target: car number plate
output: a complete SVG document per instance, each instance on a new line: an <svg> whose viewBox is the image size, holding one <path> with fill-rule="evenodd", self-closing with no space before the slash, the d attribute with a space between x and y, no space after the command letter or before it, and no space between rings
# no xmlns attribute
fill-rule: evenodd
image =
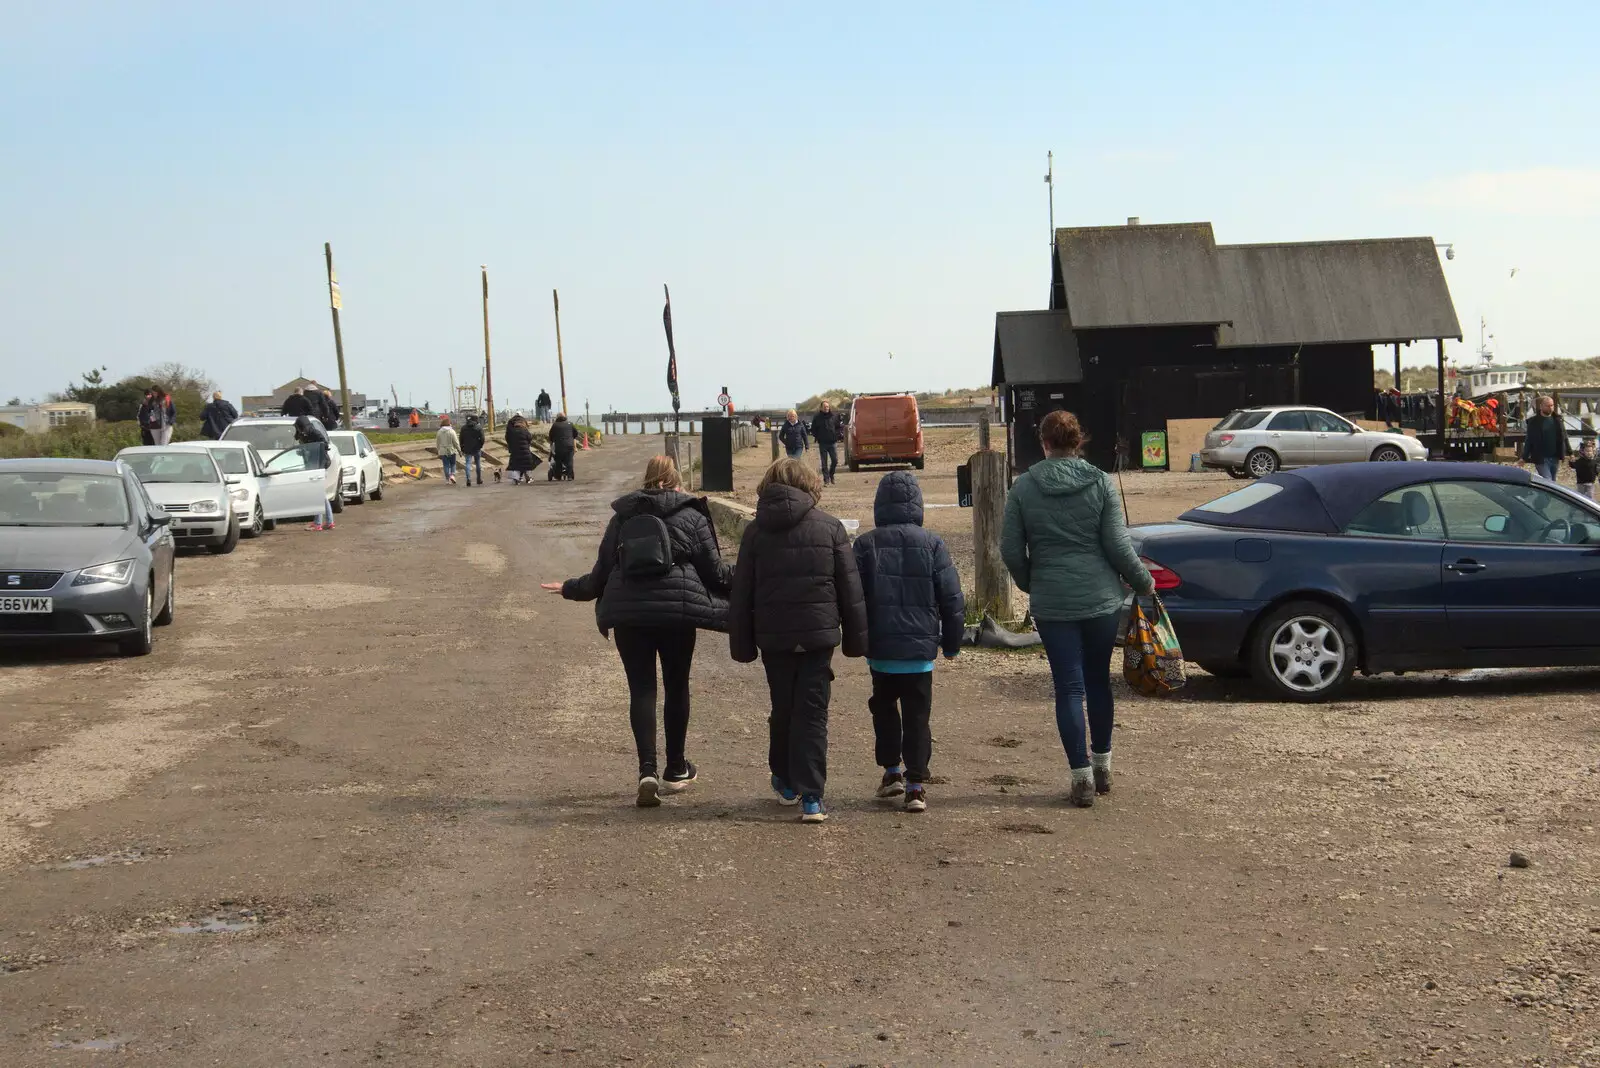
<svg viewBox="0 0 1600 1068"><path fill-rule="evenodd" d="M859 446L859 451L864 452L880 452L884 450L885 446L872 444L866 444Z"/></svg>
<svg viewBox="0 0 1600 1068"><path fill-rule="evenodd" d="M50 614L53 610L53 599L48 597L32 597L0 596L0 614Z"/></svg>

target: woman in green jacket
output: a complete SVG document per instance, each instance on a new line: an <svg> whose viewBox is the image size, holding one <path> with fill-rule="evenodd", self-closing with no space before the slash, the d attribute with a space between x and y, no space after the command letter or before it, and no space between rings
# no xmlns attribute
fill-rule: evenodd
<svg viewBox="0 0 1600 1068"><path fill-rule="evenodd" d="M1007 499L1001 549L1007 568L1019 588L1030 595L1031 611L1049 659L1054 685L1057 726L1071 766L1071 802L1080 807L1092 807L1096 793L1108 793L1112 785L1110 759L1114 711L1109 667L1117 639L1118 617L1127 586L1143 594L1154 593L1153 581L1131 546L1117 492L1108 475L1078 455L1085 439L1077 418L1067 411L1049 412L1038 430L1046 457L1017 479ZM1086 746L1084 707L1087 700L1088 725Z"/></svg>

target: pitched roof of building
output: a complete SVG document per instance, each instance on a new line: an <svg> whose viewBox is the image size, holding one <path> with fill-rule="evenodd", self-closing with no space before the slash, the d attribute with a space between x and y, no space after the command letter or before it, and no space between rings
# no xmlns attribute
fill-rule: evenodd
<svg viewBox="0 0 1600 1068"><path fill-rule="evenodd" d="M1220 347L1342 343L1379 343L1462 336L1432 239L1426 237L1254 245L1217 245L1209 222L1057 229L1056 252L1065 310L1075 329L1217 324Z"/></svg>
<svg viewBox="0 0 1600 1068"><path fill-rule="evenodd" d="M996 321L992 385L1007 383L1014 385L1078 382L1083 378L1077 343L1067 314L1057 311L997 312Z"/></svg>

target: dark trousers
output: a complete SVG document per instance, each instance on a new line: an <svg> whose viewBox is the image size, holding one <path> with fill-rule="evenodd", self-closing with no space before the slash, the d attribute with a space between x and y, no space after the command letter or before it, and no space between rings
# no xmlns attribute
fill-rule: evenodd
<svg viewBox="0 0 1600 1068"><path fill-rule="evenodd" d="M1117 641L1118 615L1114 613L1103 617L1071 622L1037 620L1036 624L1052 673L1058 730L1072 769L1087 768L1092 763L1085 742L1084 707L1087 703L1088 741L1094 752L1105 754L1111 751L1114 710L1110 676L1110 661Z"/></svg>
<svg viewBox="0 0 1600 1068"><path fill-rule="evenodd" d="M557 479L571 479L575 477L574 460L575 449L554 449L552 453L551 460L552 466L551 477Z"/></svg>
<svg viewBox="0 0 1600 1068"><path fill-rule="evenodd" d="M769 724L769 767L772 773L802 796L823 796L826 777L827 723L833 673L830 663L835 649L831 648L799 652L763 650L761 654L769 686L771 705Z"/></svg>
<svg viewBox="0 0 1600 1068"><path fill-rule="evenodd" d="M825 481L832 483L838 464L837 446L835 442L822 442L817 442L820 461L820 471Z"/></svg>
<svg viewBox="0 0 1600 1068"><path fill-rule="evenodd" d="M930 725L933 671L899 674L887 673L874 670L872 674L872 694L868 702L874 727L876 763L886 768L904 763L908 782L924 783L928 780L932 741Z"/></svg>
<svg viewBox="0 0 1600 1068"><path fill-rule="evenodd" d="M690 690L689 681L697 632L689 627L653 628L620 626L613 629L613 637L626 674L630 693L630 721L637 748L640 776L657 773L656 725L657 661L659 657L664 696L663 709L668 771L680 771L684 769L686 736L690 714Z"/></svg>
<svg viewBox="0 0 1600 1068"><path fill-rule="evenodd" d="M156 444L155 431L149 428L141 428L141 444L147 446L152 446Z"/></svg>

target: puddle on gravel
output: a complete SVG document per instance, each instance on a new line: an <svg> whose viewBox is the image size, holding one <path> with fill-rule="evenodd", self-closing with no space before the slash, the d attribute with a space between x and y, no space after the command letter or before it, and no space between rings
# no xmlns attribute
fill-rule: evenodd
<svg viewBox="0 0 1600 1068"><path fill-rule="evenodd" d="M58 1050L90 1052L117 1052L125 1049L132 1040L131 1036L112 1035L98 1038L73 1040L61 1039L51 1042L51 1048Z"/></svg>
<svg viewBox="0 0 1600 1068"><path fill-rule="evenodd" d="M194 934L223 934L257 930L267 919L256 909L221 911L195 918L168 929L168 933L189 935Z"/></svg>
<svg viewBox="0 0 1600 1068"><path fill-rule="evenodd" d="M60 871L76 871L115 865L130 865L146 862L157 857L139 850L124 850L110 853L71 858L61 863L49 866L49 870Z"/></svg>

